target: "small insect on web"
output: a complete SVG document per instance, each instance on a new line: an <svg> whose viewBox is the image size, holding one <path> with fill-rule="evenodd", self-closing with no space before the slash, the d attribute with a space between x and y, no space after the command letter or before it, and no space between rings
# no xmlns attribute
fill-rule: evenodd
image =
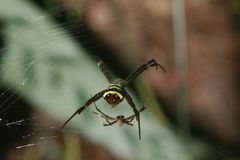
<svg viewBox="0 0 240 160"><path fill-rule="evenodd" d="M97 107L95 103L94 104L95 108L97 111L97 112L93 110L91 110L91 112L97 115L98 115L106 120L107 123L103 123L104 126L109 126L115 124L116 124L120 127L126 124L127 125L133 126L133 124L131 123L134 119L137 116L133 115L126 118L122 115L120 115L115 118L112 117L108 115L103 112ZM147 108L143 106L139 111L139 113L146 109Z"/></svg>
<svg viewBox="0 0 240 160"><path fill-rule="evenodd" d="M139 139L141 139L141 135L140 116L140 112L146 108L140 108L142 109L138 110L137 109L134 102L133 102L132 98L125 89L125 88L131 81L137 77L144 71L151 67L156 67L156 71L159 67L165 72L166 72L163 66L158 63L153 59L149 61L145 64L141 65L135 72L131 74L126 78L124 80L119 78L115 79L111 73L101 59L95 57L94 60L100 68L101 70L104 74L110 84L109 87L99 92L92 97L82 106L73 113L70 117L60 128L60 130L64 128L67 123L74 117L78 114L80 114L89 106L93 103L97 101L101 98L103 98L110 106L114 107L123 101L124 97L132 109L134 113L134 115L129 117L132 117L128 119L127 119L121 116L117 117L116 121L117 120L121 120L126 122L126 124L127 124L129 120L129 124L136 117L137 122L138 126Z"/></svg>

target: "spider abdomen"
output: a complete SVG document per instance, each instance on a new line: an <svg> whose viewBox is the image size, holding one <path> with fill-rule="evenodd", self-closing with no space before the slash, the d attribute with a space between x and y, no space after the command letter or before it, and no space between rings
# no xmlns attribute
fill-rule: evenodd
<svg viewBox="0 0 240 160"><path fill-rule="evenodd" d="M117 105L118 104L123 101L124 97L122 93L122 89L118 86L116 85L112 85L108 88L110 89L103 94L103 98L105 99L107 103L111 105L113 107Z"/></svg>
<svg viewBox="0 0 240 160"><path fill-rule="evenodd" d="M113 107L117 105L118 104L123 101L124 97L123 96L120 92L109 90L111 91L107 91L103 96L103 97L107 102L109 104Z"/></svg>

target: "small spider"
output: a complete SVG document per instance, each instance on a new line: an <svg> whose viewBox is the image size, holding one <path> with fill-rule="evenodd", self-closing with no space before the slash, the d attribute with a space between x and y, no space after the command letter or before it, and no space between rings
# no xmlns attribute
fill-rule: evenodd
<svg viewBox="0 0 240 160"><path fill-rule="evenodd" d="M93 113L97 115L99 115L106 120L107 123L103 123L104 126L108 126L112 125L116 123L116 125L118 125L120 127L126 124L132 126L134 125L131 123L136 116L137 115L133 115L126 118L122 115L120 115L115 118L112 117L104 113L97 107L95 103L94 102L95 108L98 112L96 112L92 110L92 114ZM139 113L146 109L144 106L139 110Z"/></svg>
<svg viewBox="0 0 240 160"><path fill-rule="evenodd" d="M159 66L164 72L166 72L162 65L158 64L155 60L151 60L147 63L139 67L134 73L130 74L127 78L123 80L119 78L118 79L114 79L111 73L103 62L103 61L96 57L94 60L100 68L104 74L110 84L108 88L105 89L96 94L92 97L82 106L75 111L71 116L60 128L60 130L74 117L78 114L81 114L83 110L84 110L93 103L103 97L103 98L107 103L113 107L122 102L125 98L128 103L131 107L134 113L134 118L135 116L138 124L139 139L141 139L141 135L140 118L139 111L137 110L135 105L131 97L125 89L125 88L128 84L145 70L149 68L150 67L156 67L156 71L157 70Z"/></svg>

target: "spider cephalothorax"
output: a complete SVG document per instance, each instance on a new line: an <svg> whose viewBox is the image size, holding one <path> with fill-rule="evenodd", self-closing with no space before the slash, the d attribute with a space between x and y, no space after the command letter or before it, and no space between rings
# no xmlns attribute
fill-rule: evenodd
<svg viewBox="0 0 240 160"><path fill-rule="evenodd" d="M101 98L104 98L107 103L114 107L125 99L128 103L132 109L134 113L134 115L127 118L125 118L121 115L117 117L112 121L114 122L109 122L109 125L120 122L119 123L119 124L124 123L122 124L127 124L131 125L130 123L136 116L136 118L138 125L139 139L141 139L140 114L139 116L140 111L138 110L137 109L131 97L125 89L126 86L134 79L145 70L149 68L150 67L156 67L157 70L159 66L165 73L165 69L153 59L151 60L147 63L141 66L133 73L123 80L121 79L114 79L112 75L105 65L99 58L94 58L95 61L102 71L107 79L109 81L110 85L108 88L103 90L96 94L87 101L84 105L77 109L67 121L62 125L60 129L62 129L75 115L79 114L89 106L93 103ZM111 118L109 115L106 119L110 117Z"/></svg>

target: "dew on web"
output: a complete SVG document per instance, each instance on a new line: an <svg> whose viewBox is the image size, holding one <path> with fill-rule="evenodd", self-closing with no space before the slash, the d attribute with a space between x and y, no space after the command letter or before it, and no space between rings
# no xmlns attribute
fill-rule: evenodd
<svg viewBox="0 0 240 160"><path fill-rule="evenodd" d="M39 138L38 141L34 143L30 143L22 145L16 147L16 149L21 149L30 147L34 147L42 145L47 143L53 139L55 139L61 136L59 135L53 135L55 136L41 137Z"/></svg>

